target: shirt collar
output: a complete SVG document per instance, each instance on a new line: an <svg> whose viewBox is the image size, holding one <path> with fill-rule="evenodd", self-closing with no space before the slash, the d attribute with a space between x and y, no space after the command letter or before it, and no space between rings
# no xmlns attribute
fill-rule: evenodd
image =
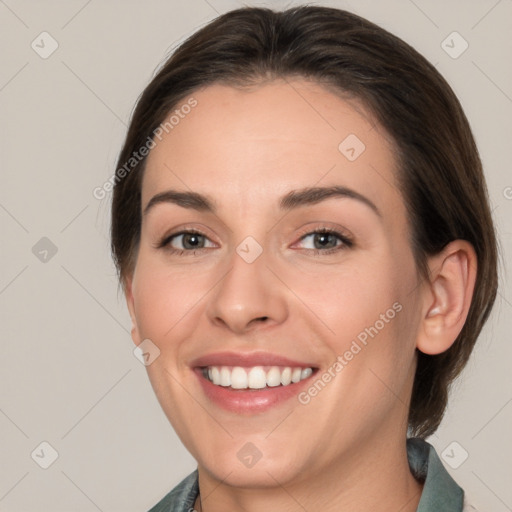
<svg viewBox="0 0 512 512"><path fill-rule="evenodd" d="M417 512L435 512L440 510L454 512L461 512L463 508L464 492L453 479L444 467L433 446L422 439L416 438L411 438L407 440L407 454L412 474L420 481L424 483L423 491L418 505Z"/></svg>

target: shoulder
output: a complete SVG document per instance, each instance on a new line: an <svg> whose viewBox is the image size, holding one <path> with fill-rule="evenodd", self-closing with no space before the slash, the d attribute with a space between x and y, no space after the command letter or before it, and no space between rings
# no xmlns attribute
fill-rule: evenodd
<svg viewBox="0 0 512 512"><path fill-rule="evenodd" d="M147 512L193 512L194 503L198 494L198 474L196 470L184 479L155 505Z"/></svg>

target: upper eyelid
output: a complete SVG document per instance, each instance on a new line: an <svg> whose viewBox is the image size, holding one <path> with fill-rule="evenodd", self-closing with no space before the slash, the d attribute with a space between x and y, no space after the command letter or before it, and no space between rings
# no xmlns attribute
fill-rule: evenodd
<svg viewBox="0 0 512 512"><path fill-rule="evenodd" d="M306 238L306 237L314 235L318 233L322 233L331 234L337 237L341 243L339 247L343 246L348 247L352 247L355 243L354 238L350 235L346 234L342 231L337 229L329 228L319 228L317 229L309 230L304 234L299 236L298 242L300 242ZM314 251L322 251L319 249L307 249ZM324 252L329 251L327 248Z"/></svg>
<svg viewBox="0 0 512 512"><path fill-rule="evenodd" d="M354 238L350 231L345 228L328 226L329 225L321 224L319 226L312 228L306 228L300 231L298 236L301 240L305 236L316 233L321 232L325 232L335 234L345 238L350 239Z"/></svg>
<svg viewBox="0 0 512 512"><path fill-rule="evenodd" d="M158 244L158 246L168 245L174 238L188 234L194 234L205 237L210 241L214 243L208 235L194 228L185 228L173 233L163 236Z"/></svg>

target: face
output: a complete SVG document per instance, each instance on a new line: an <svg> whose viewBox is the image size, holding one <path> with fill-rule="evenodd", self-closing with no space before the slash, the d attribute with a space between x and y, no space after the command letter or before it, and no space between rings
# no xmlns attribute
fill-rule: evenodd
<svg viewBox="0 0 512 512"><path fill-rule="evenodd" d="M198 104L158 141L148 157L142 188L143 223L135 270L128 282L127 298L134 325L132 336L136 345L149 338L160 353L146 369L161 406L186 447L197 460L200 470L234 485L255 486L294 482L345 466L381 444L382 438L405 440L407 409L415 366L415 340L418 328L418 277L409 241L407 213L395 180L396 164L390 140L363 110L316 84L300 80L291 82L277 81L246 90L214 84L192 95Z"/></svg>

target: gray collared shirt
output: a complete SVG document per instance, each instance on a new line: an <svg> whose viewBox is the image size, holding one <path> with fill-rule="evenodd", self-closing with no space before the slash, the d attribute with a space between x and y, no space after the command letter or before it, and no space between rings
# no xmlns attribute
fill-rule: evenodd
<svg viewBox="0 0 512 512"><path fill-rule="evenodd" d="M407 439L407 452L409 464L412 473L419 481L424 482L423 492L416 512L468 512L476 510L464 501L464 492L453 479L444 467L433 446L419 438ZM187 477L148 512L194 512L194 504L199 492L198 481L198 474L197 469Z"/></svg>

